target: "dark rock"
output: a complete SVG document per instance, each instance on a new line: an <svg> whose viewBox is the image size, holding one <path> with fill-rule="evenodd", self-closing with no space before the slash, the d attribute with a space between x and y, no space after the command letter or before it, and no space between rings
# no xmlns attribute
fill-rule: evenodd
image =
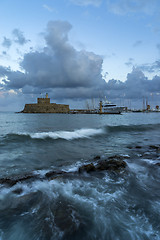
<svg viewBox="0 0 160 240"><path fill-rule="evenodd" d="M67 207L64 202L62 203L60 202L55 211L55 222L58 228L60 228L61 231L68 232L72 232L72 233L78 228L78 224L76 224L76 222L79 223L78 215L76 213L76 209L74 209L71 205L67 205ZM74 212L74 217L73 215Z"/></svg>
<svg viewBox="0 0 160 240"><path fill-rule="evenodd" d="M113 171L122 169L126 167L127 165L125 161L120 161L111 159L111 160L106 161L108 160L106 160L99 162L97 166L96 167L97 170L109 170Z"/></svg>
<svg viewBox="0 0 160 240"><path fill-rule="evenodd" d="M160 166L160 163L157 163L154 165L159 166Z"/></svg>
<svg viewBox="0 0 160 240"><path fill-rule="evenodd" d="M134 148L139 149L143 148L141 147L143 146L137 146Z"/></svg>
<svg viewBox="0 0 160 240"><path fill-rule="evenodd" d="M45 176L46 178L50 178L57 177L59 175L65 174L67 172L61 171L50 171L46 173Z"/></svg>
<svg viewBox="0 0 160 240"><path fill-rule="evenodd" d="M89 173L90 172L97 171L95 170L99 171L108 170L113 171L120 170L126 167L127 165L125 161L121 160L118 160L112 159L110 156L109 160L105 160L101 161L95 166L91 163L86 165L81 166L79 169L79 173L85 172ZM121 157L120 155L119 157Z"/></svg>
<svg viewBox="0 0 160 240"><path fill-rule="evenodd" d="M21 194L23 192L22 188L18 188L14 190L13 193L17 194Z"/></svg>
<svg viewBox="0 0 160 240"><path fill-rule="evenodd" d="M130 157L128 155L124 156L126 155L114 155L109 157L108 156L108 160L116 160L120 161L126 158L128 159Z"/></svg>
<svg viewBox="0 0 160 240"><path fill-rule="evenodd" d="M56 205L54 202L54 206L51 206L51 211L53 212L54 216L54 220L56 227L60 230L63 235L61 239L64 240L88 239L88 235L87 237L88 231L88 226L92 227L92 219L89 218L87 212L82 209L78 208L74 205L70 204L72 203L66 199L62 199L62 202L60 199Z"/></svg>
<svg viewBox="0 0 160 240"><path fill-rule="evenodd" d="M0 180L0 184L6 184L10 186L12 186L16 184L18 182L16 180L8 178L1 178Z"/></svg>
<svg viewBox="0 0 160 240"><path fill-rule="evenodd" d="M38 175L34 175L30 174L30 175L21 176L15 179L17 182L21 182L26 181L31 179L32 180L36 180L38 177Z"/></svg>
<svg viewBox="0 0 160 240"><path fill-rule="evenodd" d="M0 180L0 184L5 184L10 186L11 187L15 185L16 183L25 181L30 180L36 180L38 176L39 175L31 175L33 174L29 175L19 176L7 178L1 178Z"/></svg>
<svg viewBox="0 0 160 240"><path fill-rule="evenodd" d="M32 192L19 197L17 199L13 204L12 202L12 208L15 208L20 210L24 209L22 210L24 211L31 208L32 206L36 206L42 199L42 192L38 191L36 192Z"/></svg>
<svg viewBox="0 0 160 240"><path fill-rule="evenodd" d="M152 149L154 149L160 151L160 146L154 145L152 145L148 146Z"/></svg>
<svg viewBox="0 0 160 240"><path fill-rule="evenodd" d="M54 176L58 173L55 171L49 171L51 172L47 172L45 175L45 177L49 178Z"/></svg>
<svg viewBox="0 0 160 240"><path fill-rule="evenodd" d="M101 157L98 155L94 157L94 160L99 160Z"/></svg>
<svg viewBox="0 0 160 240"><path fill-rule="evenodd" d="M89 172L95 171L96 169L94 165L92 164L94 163L89 163L91 164L84 165L79 168L79 173L86 172L88 173Z"/></svg>
<svg viewBox="0 0 160 240"><path fill-rule="evenodd" d="M127 146L128 149L133 149L133 146Z"/></svg>

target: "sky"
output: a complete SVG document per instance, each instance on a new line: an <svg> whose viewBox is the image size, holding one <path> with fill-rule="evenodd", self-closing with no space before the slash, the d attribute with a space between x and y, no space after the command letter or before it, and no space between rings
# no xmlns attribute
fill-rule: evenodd
<svg viewBox="0 0 160 240"><path fill-rule="evenodd" d="M84 108L87 102L96 104L105 97L112 102L134 108L143 108L143 101L148 101L151 106L160 105L160 0L13 0L0 0L0 7L1 12L0 17L0 111L19 111L23 109L25 103L29 103L36 102L36 98L42 96L47 92L52 102L69 104L71 108Z"/></svg>

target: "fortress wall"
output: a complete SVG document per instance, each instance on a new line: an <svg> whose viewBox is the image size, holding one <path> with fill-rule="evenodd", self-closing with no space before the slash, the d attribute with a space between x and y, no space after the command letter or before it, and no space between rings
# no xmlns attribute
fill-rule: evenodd
<svg viewBox="0 0 160 240"><path fill-rule="evenodd" d="M52 103L50 104L25 104L25 106L23 112L26 113L69 113L70 109L69 110L69 105L60 104Z"/></svg>

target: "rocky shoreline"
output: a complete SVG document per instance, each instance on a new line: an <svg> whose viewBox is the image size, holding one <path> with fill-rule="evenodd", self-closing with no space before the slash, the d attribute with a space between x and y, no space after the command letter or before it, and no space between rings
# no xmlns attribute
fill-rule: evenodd
<svg viewBox="0 0 160 240"><path fill-rule="evenodd" d="M100 156L96 156L93 160L95 161L88 164L85 164L79 167L77 171L70 172L62 171L49 171L43 176L39 174L28 173L23 176L17 176L4 178L0 178L0 184L10 187L11 187L17 184L17 183L30 182L38 180L46 180L50 181L59 177L67 176L75 174L80 174L87 173L105 171L103 170L112 171L120 171L124 169L127 165L125 161L123 159L124 157L116 155L116 156L109 157L108 159L104 160L99 160L98 162L95 160L100 159Z"/></svg>
<svg viewBox="0 0 160 240"><path fill-rule="evenodd" d="M3 221L1 228L5 229L9 218L11 223L17 222L18 218L24 221L30 219L31 224L34 223L33 225L27 225L32 228L36 225L38 234L43 228L43 239L49 239L53 236L52 227L57 234L54 239L91 239L86 237L94 221L93 221L92 217L88 217L88 213L82 209L86 206L86 202L82 204L83 208L77 204L74 203L74 197L70 198L65 195L61 194L61 190L56 197L48 194L49 188L46 190L47 194L38 188L33 192L32 186L36 186L36 181L44 181L46 186L53 180L63 180L61 181L55 181L56 183L50 191L56 193L56 184L58 183L63 192L64 190L63 185L65 181L66 186L69 180L71 180L72 184L78 179L88 180L92 182L92 176L96 181L94 186L98 185L106 173L113 175L109 179L126 176L126 185L124 185L125 190L127 187L127 195L132 193L128 185L128 181L130 186L134 188L136 186L130 180L137 182L136 175L129 176L125 174L130 172L130 168L129 163L132 162L132 157L137 159L141 165L145 164L144 159L153 160L153 163L149 167L153 169L159 169L160 163L160 145L140 146L141 145L130 146L127 147L131 155L116 155L110 156L104 159L103 156L96 156L88 161L90 162L81 165L75 171L49 170L43 174L28 173L28 174L9 177L4 178L0 178L0 182L1 188L8 188L10 194L6 195L6 199L1 199L1 217ZM131 214L136 208L142 210L145 208L139 206L139 201L135 207L132 205L132 201L128 201L129 206L128 208ZM134 192L137 194L146 194L142 187ZM26 191L24 184L31 185L31 191ZM104 188L108 188L108 193L111 186L109 182ZM117 188L122 188L123 182L121 184L117 183ZM51 224L52 228L45 219L48 219ZM61 237L59 237L58 233L63 233ZM47 217L54 216L53 220ZM81 185L76 185L76 187L81 188ZM91 201L94 195L89 197ZM115 203L110 202L113 207ZM76 190L73 194L76 196ZM32 220L28 217L32 216ZM87 190L89 192L89 186ZM124 205L125 209L127 205ZM147 209L151 209L149 206Z"/></svg>
<svg viewBox="0 0 160 240"><path fill-rule="evenodd" d="M103 171L115 172L119 172L127 168L127 163L123 160L130 158L128 155L114 155L105 159L101 159L101 156L95 156L88 164L84 164L79 167L76 171L70 171L70 172L59 170L54 170L46 172L44 175L37 174L30 172L32 173L27 173L24 175L13 176L4 178L0 178L0 184L3 186L7 187L11 187L17 184L18 183L25 183L23 182L29 183L38 180L42 181L45 180L51 181L52 180L60 177L63 178L63 177L78 176L85 173L90 174L99 173ZM155 161L154 166L160 166L160 149L160 145L151 145L147 146L147 149L141 146L137 145L138 146L129 146L127 147L128 149L136 151L140 158L144 158L150 154ZM156 159L159 159L157 163ZM16 192L19 193L19 191Z"/></svg>

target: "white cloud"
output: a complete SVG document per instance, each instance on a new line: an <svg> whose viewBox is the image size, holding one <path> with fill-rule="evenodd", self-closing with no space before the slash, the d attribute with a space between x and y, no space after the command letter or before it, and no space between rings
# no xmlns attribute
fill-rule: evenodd
<svg viewBox="0 0 160 240"><path fill-rule="evenodd" d="M24 36L23 32L22 31L18 29L14 29L12 32L12 33L14 37L14 41L19 44L22 45L23 45L30 41L31 40L27 40Z"/></svg>
<svg viewBox="0 0 160 240"><path fill-rule="evenodd" d="M8 48L12 45L12 41L8 38L4 37L3 40L2 46Z"/></svg>
<svg viewBox="0 0 160 240"><path fill-rule="evenodd" d="M44 8L50 12L57 12L55 9L45 4L44 3L43 8Z"/></svg>
<svg viewBox="0 0 160 240"><path fill-rule="evenodd" d="M102 73L102 65L103 61L102 57L92 52L88 52L83 50L77 51L70 43L68 39L68 34L72 27L69 22L61 21L50 21L47 26L46 32L44 34L46 43L46 47L41 51L33 51L26 54L24 56L21 63L21 66L24 72L20 71L12 71L11 69L7 69L3 67L0 68L0 77L4 77L3 81L3 85L7 90L12 89L17 90L22 89L23 93L34 93L45 92L46 90L54 95L54 97L61 98L79 98L98 97L98 89L105 89L105 82L102 78L101 71ZM6 81L5 76L8 76L8 81Z"/></svg>
<svg viewBox="0 0 160 240"><path fill-rule="evenodd" d="M76 5L83 6L85 6L92 5L96 7L100 6L100 5L102 1L103 0L69 0Z"/></svg>
<svg viewBox="0 0 160 240"><path fill-rule="evenodd" d="M131 14L129 13L143 12L146 14L153 14L157 9L159 1L157 0L107 0L107 5L109 10L115 14L120 15Z"/></svg>
<svg viewBox="0 0 160 240"><path fill-rule="evenodd" d="M141 45L142 43L142 41L141 40L137 40L133 45L133 47L137 47Z"/></svg>

